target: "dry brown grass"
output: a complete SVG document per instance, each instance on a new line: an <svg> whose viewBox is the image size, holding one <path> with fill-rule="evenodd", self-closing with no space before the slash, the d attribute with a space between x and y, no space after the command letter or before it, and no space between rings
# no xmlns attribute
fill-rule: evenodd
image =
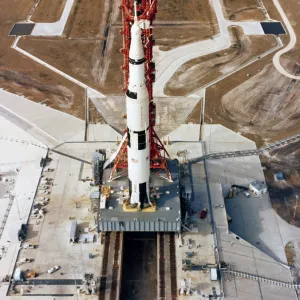
<svg viewBox="0 0 300 300"><path fill-rule="evenodd" d="M14 38L7 35L15 22L24 20L33 6L34 0L25 0L21 1L11 0L2 0L0 3L0 33L1 37L0 50L0 86L10 92L20 94L34 101L39 102L43 101L52 107L82 118L84 117L84 91L78 86L28 58L22 55L15 50L11 48Z"/></svg>
<svg viewBox="0 0 300 300"><path fill-rule="evenodd" d="M70 25L68 37L75 38L103 38L106 24L107 22L109 8L104 5L105 0L91 0L87 1L81 0L77 0L74 9L72 17L68 22L67 27ZM68 27L67 28L66 31L68 31Z"/></svg>
<svg viewBox="0 0 300 300"><path fill-rule="evenodd" d="M207 22L211 22L212 18L212 12L211 7L208 0L188 0L190 1L182 0L166 0L162 1L158 1L158 6L157 21L190 21Z"/></svg>
<svg viewBox="0 0 300 300"><path fill-rule="evenodd" d="M256 20L264 20L265 16L261 9L259 9L257 0L223 0L224 6L224 15L229 19L235 21Z"/></svg>
<svg viewBox="0 0 300 300"><path fill-rule="evenodd" d="M92 78L91 74L92 64L92 57L95 44L95 40L82 40L80 41L68 39L35 38L31 37L29 38L24 38L20 40L19 45L22 48L62 71L84 82L91 82Z"/></svg>
<svg viewBox="0 0 300 300"><path fill-rule="evenodd" d="M62 14L63 10L65 6L66 0L40 0L39 3L32 16L31 19L34 22L49 22L49 23L58 21L60 18Z"/></svg>
<svg viewBox="0 0 300 300"><path fill-rule="evenodd" d="M182 45L200 41L201 40L209 38L216 33L211 25L208 25L200 23L200 24L196 26L192 25L188 26L188 25L184 26L180 25L181 26L158 26L160 25L154 27L154 32L156 43L159 46L160 50L166 51Z"/></svg>
<svg viewBox="0 0 300 300"><path fill-rule="evenodd" d="M123 37L118 34L118 27L114 29L114 36L113 43L111 51L109 63L107 71L107 75L104 82L101 85L101 89L104 93L118 95L123 95L124 93L122 89L123 87L123 74L121 70L120 69L123 64L123 55L119 52L122 47L122 38Z"/></svg>

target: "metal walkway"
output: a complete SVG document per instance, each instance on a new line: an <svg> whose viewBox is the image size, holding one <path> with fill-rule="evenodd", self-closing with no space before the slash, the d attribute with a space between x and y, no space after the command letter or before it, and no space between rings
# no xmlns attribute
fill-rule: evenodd
<svg viewBox="0 0 300 300"><path fill-rule="evenodd" d="M256 149L251 150L235 151L224 152L212 153L205 155L207 156L203 156L189 160L190 163L194 163L199 162L205 159L217 159L235 157L249 156L258 155L263 152L266 151L271 151L277 149L281 147L297 141L300 141L300 134L298 134L293 136L276 142L268 145L268 146Z"/></svg>
<svg viewBox="0 0 300 300"><path fill-rule="evenodd" d="M290 288L295 289L300 289L300 284L296 284L285 282L274 280L267 278L251 274L243 272L230 270L224 270L223 268L222 272L227 273L229 273L235 276L236 276L248 279L266 283L273 285Z"/></svg>

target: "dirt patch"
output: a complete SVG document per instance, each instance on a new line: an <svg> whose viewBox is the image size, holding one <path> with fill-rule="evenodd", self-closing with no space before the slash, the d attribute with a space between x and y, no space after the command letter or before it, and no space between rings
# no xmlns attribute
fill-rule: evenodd
<svg viewBox="0 0 300 300"><path fill-rule="evenodd" d="M287 222L295 226L300 227L300 143L299 141L261 155L261 160L265 170L264 172L274 210ZM274 175L279 172L283 173L284 180L276 181Z"/></svg>
<svg viewBox="0 0 300 300"><path fill-rule="evenodd" d="M56 105L59 107L57 108L66 109L71 108L74 102L74 96L72 92L64 87L59 85L54 87L54 86L43 84L39 81L30 77L23 73L7 70L0 70L0 78L1 86L5 87L7 84L11 84L13 81L13 85L33 90L41 94L45 93L50 94L54 97ZM55 103L48 98L42 100L43 103L51 106ZM49 75L45 73L40 73L40 77L50 80Z"/></svg>
<svg viewBox="0 0 300 300"><path fill-rule="evenodd" d="M276 45L275 39L270 36L245 36L240 28L229 28L231 34L232 46L228 49L194 59L186 63L182 66L179 69L172 77L165 87L165 93L168 95L181 95L183 96L194 91L204 85L223 75L233 71L254 57L265 52Z"/></svg>
<svg viewBox="0 0 300 300"><path fill-rule="evenodd" d="M265 15L262 10L258 5L258 1L256 0L223 0L223 8L224 16L230 20L235 21L255 20L256 21L264 20L266 19Z"/></svg>
<svg viewBox="0 0 300 300"><path fill-rule="evenodd" d="M276 136L276 132L286 131L287 135L291 135L296 128L300 129L299 115L300 113L300 98L296 96L300 91L300 82L293 81L283 76L276 71L272 64L268 64L261 72L237 87L233 89L224 95L221 100L222 109L231 119L236 121L239 125L247 126L240 129L241 132L258 133L262 136ZM276 81L276 86L273 85Z"/></svg>
<svg viewBox="0 0 300 300"><path fill-rule="evenodd" d="M294 246L292 242L290 242L286 244L285 248L285 252L287 259L288 265L293 267L295 262L296 255L294 249L295 251Z"/></svg>
<svg viewBox="0 0 300 300"><path fill-rule="evenodd" d="M291 270L291 272L294 282L299 282L300 278L300 243L299 239L295 240L294 240L287 243L285 247L285 251L288 263L288 265L292 267Z"/></svg>
<svg viewBox="0 0 300 300"><path fill-rule="evenodd" d="M99 112L92 101L89 101L89 123L91 124L95 124L99 123L104 124L106 123L104 118L103 117Z"/></svg>
<svg viewBox="0 0 300 300"><path fill-rule="evenodd" d="M192 123L199 124L200 122L200 113L202 110L202 100L199 100L199 101L193 109L192 111L186 119L185 122L187 124Z"/></svg>
<svg viewBox="0 0 300 300"><path fill-rule="evenodd" d="M39 3L32 16L31 19L34 22L46 22L48 23L55 22L59 20L61 16L65 6L66 0L40 0Z"/></svg>

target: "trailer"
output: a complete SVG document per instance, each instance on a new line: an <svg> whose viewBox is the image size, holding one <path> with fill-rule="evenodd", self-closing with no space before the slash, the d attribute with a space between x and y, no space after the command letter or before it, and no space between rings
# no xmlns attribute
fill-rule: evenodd
<svg viewBox="0 0 300 300"><path fill-rule="evenodd" d="M70 229L69 241L74 243L76 239L77 222L76 220L75 220L73 221L72 221Z"/></svg>

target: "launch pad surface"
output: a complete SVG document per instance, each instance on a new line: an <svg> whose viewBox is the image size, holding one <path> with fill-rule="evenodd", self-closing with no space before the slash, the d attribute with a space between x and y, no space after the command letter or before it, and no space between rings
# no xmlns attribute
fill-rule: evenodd
<svg viewBox="0 0 300 300"><path fill-rule="evenodd" d="M142 231L165 232L179 232L181 229L181 212L180 201L178 164L176 159L168 162L168 166L171 173L173 182L169 182L164 176L164 171L160 174L152 173L150 179L150 187L155 189L157 194L159 194L159 199L156 200L156 209L154 212L146 211L123 211L123 204L119 203L120 193L122 189L128 188L128 181L126 177L110 182L106 182L110 174L110 169L107 169L104 173L103 181L111 187L112 192L107 203L106 209L99 209L99 231Z"/></svg>

